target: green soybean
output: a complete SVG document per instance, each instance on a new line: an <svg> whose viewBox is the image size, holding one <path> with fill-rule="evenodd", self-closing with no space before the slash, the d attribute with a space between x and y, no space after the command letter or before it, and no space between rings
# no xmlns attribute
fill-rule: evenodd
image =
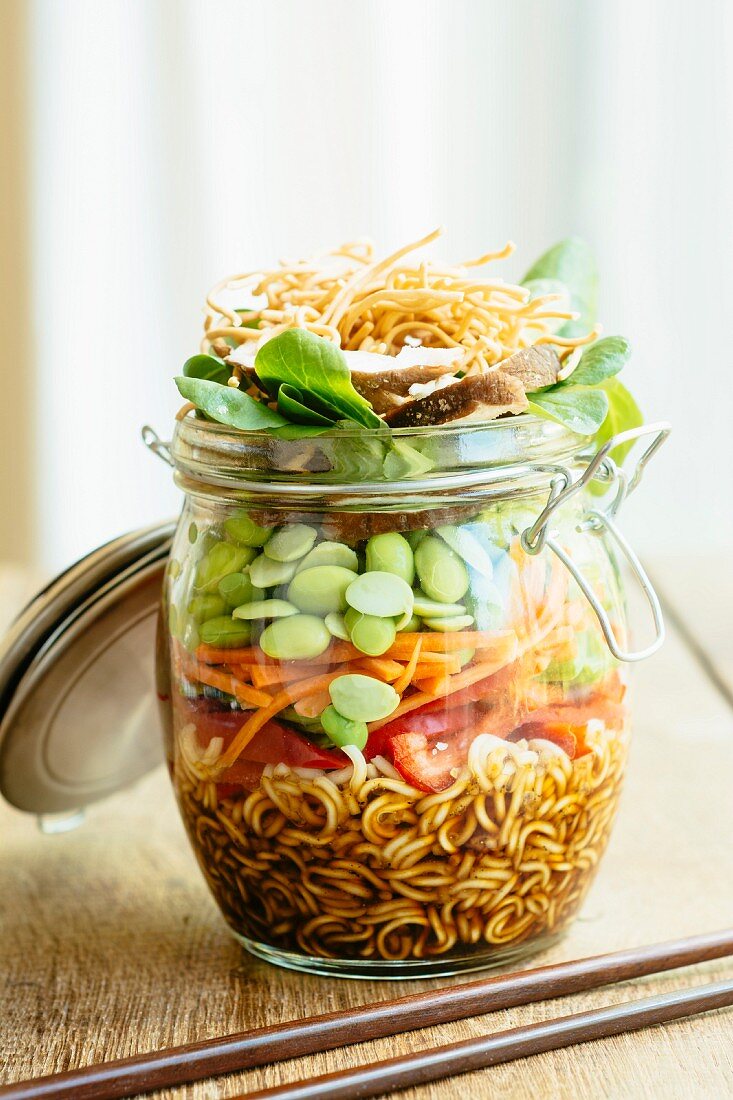
<svg viewBox="0 0 733 1100"><path fill-rule="evenodd" d="M411 617L414 597L412 590L405 580L391 573L382 571L372 571L363 574L355 579L346 591L346 599L349 606L364 614L382 617Z"/></svg>
<svg viewBox="0 0 733 1100"><path fill-rule="evenodd" d="M333 636L342 640L349 641L350 637L348 630L346 626L344 616L337 612L330 612L325 617L325 623L328 630Z"/></svg>
<svg viewBox="0 0 733 1100"><path fill-rule="evenodd" d="M474 622L473 616L468 615L441 618L437 617L426 619L426 624L430 629L441 632L452 632L464 630L470 627Z"/></svg>
<svg viewBox="0 0 733 1100"><path fill-rule="evenodd" d="M347 606L345 593L354 581L355 575L353 571L339 566L316 566L296 574L288 587L288 600L302 611L322 615L332 612L343 612Z"/></svg>
<svg viewBox="0 0 733 1100"><path fill-rule="evenodd" d="M221 616L202 623L199 629L200 638L205 644L220 648L234 648L248 645L251 638L251 628L249 623L237 622L228 616Z"/></svg>
<svg viewBox="0 0 733 1100"><path fill-rule="evenodd" d="M188 539L190 544L195 544L198 536L198 529L196 523L192 522L189 526L188 531Z"/></svg>
<svg viewBox="0 0 733 1100"><path fill-rule="evenodd" d="M249 572L253 585L263 589L287 582L293 578L296 568L296 562L278 562L262 554L249 565Z"/></svg>
<svg viewBox="0 0 733 1100"><path fill-rule="evenodd" d="M167 564L167 574L170 579L175 580L181 573L182 568L179 560L170 557Z"/></svg>
<svg viewBox="0 0 733 1100"><path fill-rule="evenodd" d="M331 641L331 635L322 619L312 615L297 614L286 618L277 619L264 629L259 640L259 645L266 654L274 659L287 660L309 659L318 656L327 649Z"/></svg>
<svg viewBox="0 0 733 1100"><path fill-rule="evenodd" d="M199 631L196 623L189 619L185 623L180 633L180 640L186 650L190 652L194 652L200 643L201 639Z"/></svg>
<svg viewBox="0 0 733 1100"><path fill-rule="evenodd" d="M269 538L272 531L271 527L260 527L245 511L235 513L225 521L223 527L227 537L233 541L246 546L258 548L263 546Z"/></svg>
<svg viewBox="0 0 733 1100"><path fill-rule="evenodd" d="M303 557L313 547L317 534L315 528L302 524L296 524L281 528L268 540L263 549L264 553L269 558L278 562L293 562Z"/></svg>
<svg viewBox="0 0 733 1100"><path fill-rule="evenodd" d="M298 563L297 572L316 566L339 566L357 572L358 568L358 558L356 552L343 543L325 541L316 545Z"/></svg>
<svg viewBox="0 0 733 1100"><path fill-rule="evenodd" d="M329 687L329 692L333 705L340 714L352 720L366 722L379 720L390 715L399 705L400 697L390 685L372 677L360 674L345 674L332 681Z"/></svg>
<svg viewBox="0 0 733 1100"><path fill-rule="evenodd" d="M472 648L466 648L454 651L453 650L452 656L460 661L461 668L462 668L471 662L475 656L476 650Z"/></svg>
<svg viewBox="0 0 733 1100"><path fill-rule="evenodd" d="M219 595L211 594L207 594L193 597L189 603L187 609L188 613L195 622L200 623L212 618L220 617L224 615L227 609L226 601Z"/></svg>
<svg viewBox="0 0 733 1100"><path fill-rule="evenodd" d="M493 575L493 565L491 557L471 532L463 528L452 526L441 526L436 529L436 533L469 565L487 579L491 579Z"/></svg>
<svg viewBox="0 0 733 1100"><path fill-rule="evenodd" d="M205 593L217 593L219 582L227 575L240 572L250 559L250 551L246 548L241 548L227 542L217 541L200 561L197 566L194 579L194 589L198 594Z"/></svg>
<svg viewBox="0 0 733 1100"><path fill-rule="evenodd" d="M361 750L365 747L368 737L368 729L365 722L351 720L343 716L332 705L326 707L320 716L321 725L333 743L339 747L354 746Z"/></svg>
<svg viewBox="0 0 733 1100"><path fill-rule="evenodd" d="M171 603L168 610L168 630L171 636L175 638L178 637L179 631L179 615L178 610L175 605Z"/></svg>
<svg viewBox="0 0 733 1100"><path fill-rule="evenodd" d="M413 614L407 621L401 620L397 625L397 632L416 632L420 630L422 624L422 620L417 615Z"/></svg>
<svg viewBox="0 0 733 1100"><path fill-rule="evenodd" d="M414 612L419 615L426 618L438 616L446 616L461 615L466 613L466 607L462 604L447 604L428 598L421 590L416 590L414 594Z"/></svg>
<svg viewBox="0 0 733 1100"><path fill-rule="evenodd" d="M240 620L273 619L282 618L297 614L299 609L286 601L278 599L267 599L249 602L233 610L233 618Z"/></svg>
<svg viewBox="0 0 733 1100"><path fill-rule="evenodd" d="M406 539L414 552L427 535L429 533L424 530L417 530L406 533Z"/></svg>
<svg viewBox="0 0 733 1100"><path fill-rule="evenodd" d="M249 571L230 574L225 577L219 582L218 589L219 594L225 602L228 608L232 609L250 601L261 599L264 594L262 589L253 585Z"/></svg>
<svg viewBox="0 0 733 1100"><path fill-rule="evenodd" d="M349 609L344 616L344 620L349 633L349 637L353 645L362 652L370 656L378 656L384 653L394 642L396 634L396 627L393 619L361 614L353 609Z"/></svg>
<svg viewBox="0 0 733 1100"><path fill-rule="evenodd" d="M412 549L407 539L397 532L389 532L373 536L368 540L366 548L366 571L380 571L390 573L402 578L408 585L412 585L414 577L414 557Z"/></svg>
<svg viewBox="0 0 733 1100"><path fill-rule="evenodd" d="M428 597L443 603L456 603L465 595L469 586L469 576L465 565L461 558L442 540L433 536L428 536L420 544L415 552L415 565L422 589Z"/></svg>

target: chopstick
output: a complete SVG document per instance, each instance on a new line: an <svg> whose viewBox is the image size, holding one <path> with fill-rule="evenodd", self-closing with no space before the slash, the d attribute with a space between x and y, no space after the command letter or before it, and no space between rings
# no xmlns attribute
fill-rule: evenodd
<svg viewBox="0 0 733 1100"><path fill-rule="evenodd" d="M0 1099L5 1100L114 1100L315 1053L358 1042L362 1042L606 986L614 983L733 955L733 928L716 932L497 976L286 1023L218 1037L76 1069L0 1087Z"/></svg>
<svg viewBox="0 0 733 1100"><path fill-rule="evenodd" d="M348 1100L377 1096L526 1057L590 1041L633 1031L733 1005L733 979L690 990L681 990L633 1002L627 1002L494 1033L487 1036L415 1052L404 1056L368 1064L265 1090L233 1095L230 1100Z"/></svg>

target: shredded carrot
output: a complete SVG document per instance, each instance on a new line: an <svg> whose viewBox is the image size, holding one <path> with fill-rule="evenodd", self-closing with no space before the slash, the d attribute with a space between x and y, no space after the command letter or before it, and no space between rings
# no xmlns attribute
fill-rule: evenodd
<svg viewBox="0 0 733 1100"><path fill-rule="evenodd" d="M307 718L317 718L322 712L331 702L328 691L324 691L311 696L307 696L295 702L294 707L295 711L302 717Z"/></svg>
<svg viewBox="0 0 733 1100"><path fill-rule="evenodd" d="M399 636L384 656L408 659L418 636L422 638L422 661L426 658L428 652L437 652L446 653L466 648L491 651L506 645L507 639L517 639L514 631L493 632L460 631L448 633L404 633Z"/></svg>
<svg viewBox="0 0 733 1100"><path fill-rule="evenodd" d="M419 660L418 665L412 677L413 682L419 679L424 679L428 677L437 677L456 674L461 671L461 664L459 658L454 658L440 665L427 663L423 663L422 659Z"/></svg>
<svg viewBox="0 0 733 1100"><path fill-rule="evenodd" d="M234 675L210 668L205 665L199 665L195 670L194 677L202 683L235 696L239 702L246 703L252 706L259 707L267 706L272 697L265 692L259 691L237 679Z"/></svg>
<svg viewBox="0 0 733 1100"><path fill-rule="evenodd" d="M450 691L444 694L450 694L490 676L515 660L517 653L516 635L509 631L504 653L491 660L484 660L472 665L460 673L451 677ZM403 700L393 712L386 718L369 724L369 731L376 730L402 716L434 700L434 696L423 690L419 690Z"/></svg>
<svg viewBox="0 0 733 1100"><path fill-rule="evenodd" d="M369 672L383 680L389 682L395 681L404 673L404 666L396 661L381 657L366 657L353 663L355 669L359 671Z"/></svg>
<svg viewBox="0 0 733 1100"><path fill-rule="evenodd" d="M309 678L290 685L273 697L268 705L253 713L239 730L218 762L222 768L227 768L234 763L256 733L282 710L303 698L324 692L333 680L344 673L340 670Z"/></svg>
<svg viewBox="0 0 733 1100"><path fill-rule="evenodd" d="M398 694L402 695L412 680L415 675L422 646L422 637L419 635L413 649L410 659L403 672L393 684L394 689Z"/></svg>
<svg viewBox="0 0 733 1100"><path fill-rule="evenodd" d="M414 680L414 683L417 688L434 698L444 696L451 693L452 676L431 675L427 677Z"/></svg>
<svg viewBox="0 0 733 1100"><path fill-rule="evenodd" d="M289 665L273 666L246 665L242 666L250 677L255 687L260 688L265 688L291 682L295 680L302 679L309 673L316 675L322 672L322 668L310 666L303 668L295 668Z"/></svg>

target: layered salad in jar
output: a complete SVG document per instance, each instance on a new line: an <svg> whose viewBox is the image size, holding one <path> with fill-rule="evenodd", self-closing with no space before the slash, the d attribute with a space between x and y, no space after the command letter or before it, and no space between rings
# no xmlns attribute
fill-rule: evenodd
<svg viewBox="0 0 733 1100"><path fill-rule="evenodd" d="M191 493L168 568L160 663L171 773L190 841L227 922L248 949L289 965L351 973L435 973L488 965L549 942L576 914L603 853L617 806L627 750L628 722L623 672L608 650L592 608L559 559L525 539L547 500L547 485L430 501L430 476L441 447L484 425L559 426L576 436L578 453L641 419L632 398L616 376L630 354L623 337L602 337L594 316L595 271L585 245L572 239L548 251L516 286L484 271L512 248L454 266L413 256L433 235L382 260L362 241L322 256L228 279L208 296L203 350L188 361L176 383L186 402L179 416L250 435L288 442L295 476L318 478L345 459L338 486L324 479L321 503L293 504L280 469L265 500ZM624 631L623 598L615 561L602 541L578 532L572 509L559 528L619 633ZM374 484L388 487L390 504L368 502ZM356 504L347 498L344 482L364 488Z"/></svg>

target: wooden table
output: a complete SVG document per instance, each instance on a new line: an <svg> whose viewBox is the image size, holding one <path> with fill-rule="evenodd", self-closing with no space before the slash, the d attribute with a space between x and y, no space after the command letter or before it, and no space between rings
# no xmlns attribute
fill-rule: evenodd
<svg viewBox="0 0 733 1100"><path fill-rule="evenodd" d="M41 835L33 819L2 804L0 814L0 1081L10 1081L171 1044L358 1004L446 982L399 983L326 980L277 969L251 959L230 938L194 862L162 768L136 786L90 809L86 824L76 831L51 837ZM723 927L733 922L733 655L727 596L705 585L724 575L721 562L700 569L660 562L655 570L676 619L664 651L637 672L636 736L622 810L601 872L572 931L542 961L561 960ZM413 1100L506 1096L514 1100L638 1098L719 1100L733 1094L733 1010L529 1059L400 1094ZM212 1098L310 1076L359 1061L370 1060L606 1003L733 976L733 962L722 962L617 988L474 1019L155 1095ZM4 610L23 593L6 578L0 590ZM718 646L713 663L704 649L711 637Z"/></svg>

